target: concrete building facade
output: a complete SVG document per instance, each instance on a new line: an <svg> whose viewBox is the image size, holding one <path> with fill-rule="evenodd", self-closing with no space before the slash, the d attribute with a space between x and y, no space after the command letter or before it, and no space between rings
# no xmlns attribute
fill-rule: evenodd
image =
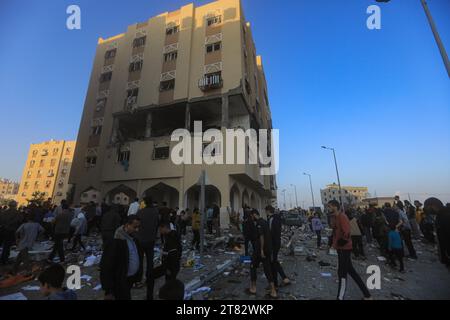
<svg viewBox="0 0 450 320"><path fill-rule="evenodd" d="M38 192L45 193L45 198L52 198L53 203L59 204L62 199L66 199L71 188L68 183L76 145L76 141L52 140L37 144L32 144L30 147L21 180L16 200L19 205L27 205L28 199L32 198L33 193Z"/></svg>
<svg viewBox="0 0 450 320"><path fill-rule="evenodd" d="M159 202L166 201L171 207L192 208L199 206L199 187L197 183L202 171L206 170L209 184L206 188L206 204L216 203L221 209L222 226L227 226L229 213L238 212L244 203L261 210L276 197L276 177L260 175L260 164L224 165L186 164L176 165L171 160L170 153L176 143L171 141L171 134L176 129L185 128L193 134L194 121L202 121L203 131L214 128L225 132L226 128L255 129L272 129L272 123L265 76L261 57L257 55L249 23L245 20L239 0L220 0L198 7L188 4L176 11L163 13L144 22L129 26L125 33L106 39L99 39L78 136L74 162L70 182L74 187L74 201L83 203L101 198L108 202L128 204L131 198L149 195ZM226 150L220 144L215 150L216 154L225 154Z"/></svg>
<svg viewBox="0 0 450 320"><path fill-rule="evenodd" d="M18 193L19 187L19 183L8 179L0 179L0 199L6 199L15 200Z"/></svg>
<svg viewBox="0 0 450 320"><path fill-rule="evenodd" d="M352 206L356 207L360 206L364 206L363 199L366 199L369 195L367 187L342 186L341 189L342 200L345 206ZM321 189L321 195L322 203L326 208L327 203L332 200L340 201L339 187L336 183L332 183L334 184L327 185L325 189Z"/></svg>

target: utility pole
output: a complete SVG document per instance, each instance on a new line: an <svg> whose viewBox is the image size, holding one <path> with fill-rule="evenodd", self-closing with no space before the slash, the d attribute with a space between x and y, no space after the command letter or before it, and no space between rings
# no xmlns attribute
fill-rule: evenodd
<svg viewBox="0 0 450 320"><path fill-rule="evenodd" d="M290 185L293 186L295 191L295 200L296 206L298 209L298 200L296 186L292 184Z"/></svg>
<svg viewBox="0 0 450 320"><path fill-rule="evenodd" d="M334 148L330 148L325 146L322 146L323 149L331 150L333 153L334 161L337 177L339 190L339 194L340 202L342 209L344 209L344 203L342 199L342 192L340 180L339 175L338 167L336 157L335 150Z"/></svg>
<svg viewBox="0 0 450 320"><path fill-rule="evenodd" d="M284 198L284 208L286 211L286 196L285 192L286 194L286 189L283 189L282 191Z"/></svg>
<svg viewBox="0 0 450 320"><path fill-rule="evenodd" d="M450 77L450 64L449 59L444 46L441 39L431 14L426 0L421 0L422 5L433 33L434 37L439 49L442 58L447 72L449 77Z"/></svg>
<svg viewBox="0 0 450 320"><path fill-rule="evenodd" d="M205 204L205 195L206 173L203 169L201 174L200 181L200 207L201 219L200 240L200 261L201 265L203 263L204 245L204 237L205 239L204 228L206 219Z"/></svg>
<svg viewBox="0 0 450 320"><path fill-rule="evenodd" d="M302 174L305 175L309 177L310 186L311 194L312 198L313 210L315 210L315 205L314 194L312 185L312 181L311 174L305 173Z"/></svg>

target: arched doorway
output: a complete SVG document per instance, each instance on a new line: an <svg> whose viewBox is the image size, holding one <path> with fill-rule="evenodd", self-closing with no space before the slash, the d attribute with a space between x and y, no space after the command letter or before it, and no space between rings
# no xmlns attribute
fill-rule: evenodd
<svg viewBox="0 0 450 320"><path fill-rule="evenodd" d="M257 199L254 192L253 194L252 192L250 199L250 206L255 209L259 209L258 206Z"/></svg>
<svg viewBox="0 0 450 320"><path fill-rule="evenodd" d="M111 190L107 193L106 198L107 203L111 204L115 204L128 205L137 197L137 193L132 189L122 184L115 188Z"/></svg>
<svg viewBox="0 0 450 320"><path fill-rule="evenodd" d="M244 205L250 206L250 199L247 189L245 189L242 196L242 207L246 206Z"/></svg>
<svg viewBox="0 0 450 320"><path fill-rule="evenodd" d="M187 202L186 204L186 208L192 209L200 207L200 185L192 185L186 192L186 198ZM205 206L209 206L215 203L221 208L221 195L219 189L212 185L206 185L205 188Z"/></svg>
<svg viewBox="0 0 450 320"><path fill-rule="evenodd" d="M240 212L239 211L241 207L242 207L240 199L240 192L236 184L234 184L230 190L230 206L233 212L234 213Z"/></svg>
<svg viewBox="0 0 450 320"><path fill-rule="evenodd" d="M143 196L146 197L148 196L152 198L152 201L160 203L167 202L167 206L170 208L174 208L178 207L179 203L179 194L178 190L164 183L159 183L143 192Z"/></svg>

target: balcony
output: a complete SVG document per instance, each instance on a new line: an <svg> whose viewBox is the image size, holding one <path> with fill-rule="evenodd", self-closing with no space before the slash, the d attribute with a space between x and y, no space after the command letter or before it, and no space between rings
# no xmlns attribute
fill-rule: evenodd
<svg viewBox="0 0 450 320"><path fill-rule="evenodd" d="M216 73L206 75L200 79L198 84L199 88L203 91L218 89L223 87L223 80L220 72Z"/></svg>

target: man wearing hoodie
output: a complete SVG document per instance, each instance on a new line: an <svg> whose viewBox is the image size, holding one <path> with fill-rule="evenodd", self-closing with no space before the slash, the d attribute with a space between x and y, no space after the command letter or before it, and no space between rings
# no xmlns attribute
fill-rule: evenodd
<svg viewBox="0 0 450 320"><path fill-rule="evenodd" d="M134 283L138 281L138 276L140 273L141 260L140 251L138 248L138 243L135 238L135 234L139 231L140 223L140 219L135 215L129 215L124 225L118 228L115 233L114 238L111 242L106 245L100 264L100 279L102 287L105 292L105 300L131 300L131 289Z"/></svg>
<svg viewBox="0 0 450 320"><path fill-rule="evenodd" d="M149 196L144 199L146 208L138 210L137 215L140 220L140 228L137 234L137 238L139 242L141 253L141 255L146 257L146 273L147 295L147 300L153 300L154 278L152 274L154 254L154 249L158 228L158 209L153 206L153 200ZM140 274L139 281L143 277ZM141 261L141 266L143 263L143 258ZM143 269L142 265L139 269Z"/></svg>
<svg viewBox="0 0 450 320"><path fill-rule="evenodd" d="M371 295L363 281L354 268L351 261L352 243L350 233L350 223L346 214L341 211L341 207L339 201L333 200L328 203L328 210L334 217L332 228L333 230L333 248L337 250L338 256L338 269L339 285L337 299L340 300L344 300L345 293L347 285L347 276L349 273L364 295L364 299L368 300L371 299Z"/></svg>
<svg viewBox="0 0 450 320"><path fill-rule="evenodd" d="M62 205L62 212L56 216L54 223L55 223L54 234L54 245L53 249L48 258L48 262L53 264L53 259L57 253L62 264L65 260L64 249L63 241L68 237L70 230L71 226L71 222L73 218L73 214L68 205L66 201Z"/></svg>
<svg viewBox="0 0 450 320"><path fill-rule="evenodd" d="M42 272L37 279L40 283L40 290L47 300L77 300L77 296L74 291L63 287L63 284L65 276L65 270L61 265L57 264L53 264Z"/></svg>

